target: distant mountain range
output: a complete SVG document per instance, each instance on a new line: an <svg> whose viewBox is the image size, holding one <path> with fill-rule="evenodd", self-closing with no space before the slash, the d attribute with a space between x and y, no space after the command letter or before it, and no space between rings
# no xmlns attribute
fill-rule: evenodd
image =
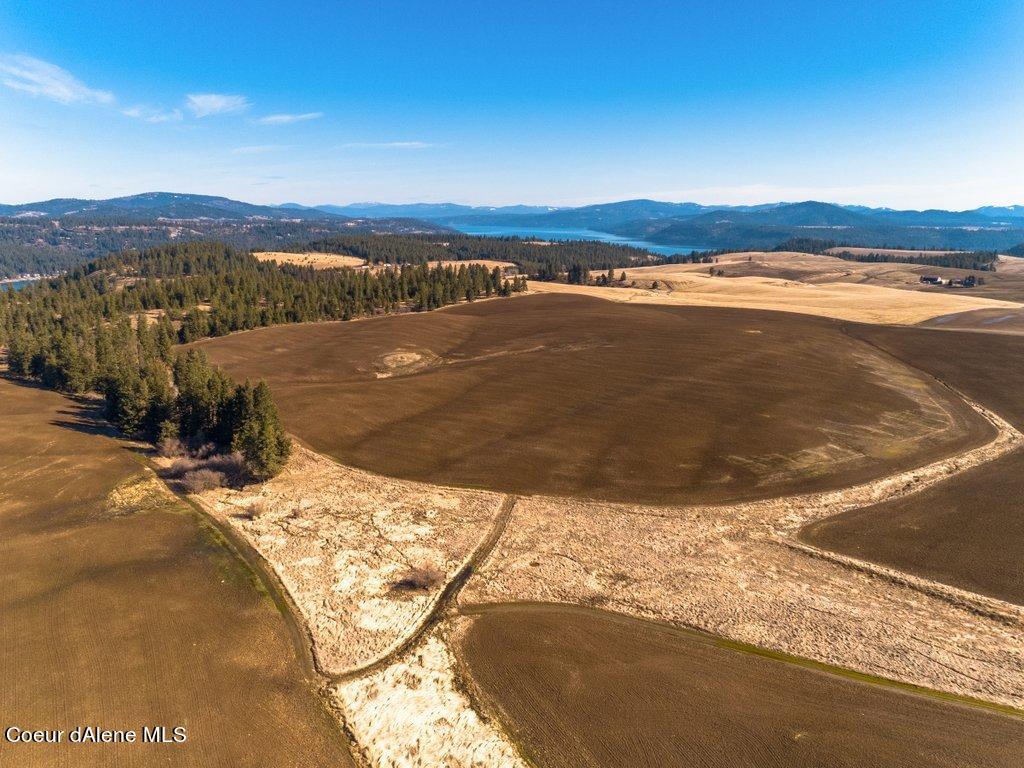
<svg viewBox="0 0 1024 768"><path fill-rule="evenodd" d="M737 206L712 206L689 202L677 203L640 199L572 208L532 210L528 205L494 209L443 204L386 205L376 204L351 207L321 206L321 210L357 210L368 218L380 213L411 216L455 228L477 225L529 229L583 229L601 231L667 245L675 244L711 248L770 248L792 238L801 237L832 240L851 245L926 247L973 250L1004 249L1024 242L1024 206L984 207L967 211L924 210L920 211L850 205L845 206L815 201Z"/></svg>
<svg viewBox="0 0 1024 768"><path fill-rule="evenodd" d="M1007 249L1024 243L1024 206L987 206L965 211L927 210L922 211L835 204L815 201L737 206L712 206L689 202L678 203L639 199L569 208L523 205L494 207L443 203L386 204L378 202L312 206L289 203L281 205L257 205L216 196L155 192L103 200L59 199L16 205L0 205L0 217L25 221L40 220L134 222L147 221L282 222L316 223L349 231L393 233L433 233L475 225L528 229L580 229L593 230L663 244L715 248L770 248L795 237L826 239L852 245L926 247L972 250Z"/></svg>
<svg viewBox="0 0 1024 768"><path fill-rule="evenodd" d="M371 214L358 212L359 206L328 206L317 208L292 204L281 206L258 205L222 197L181 193L151 192L117 198L96 200L70 198L56 199L16 205L0 205L0 217L28 219L35 218L68 218L93 220L110 219L150 220L161 219L188 220L266 220L277 221L387 219L408 219L409 213L388 213L378 209ZM438 226L422 224L424 231L438 231ZM385 206L397 210L401 206Z"/></svg>
<svg viewBox="0 0 1024 768"><path fill-rule="evenodd" d="M0 205L0 216L21 218L66 217L89 219L119 218L224 219L263 218L272 220L291 219L325 218L331 215L321 211L286 210L273 206L261 206L220 197L177 193L154 192L104 200L68 199L56 199L17 205Z"/></svg>
<svg viewBox="0 0 1024 768"><path fill-rule="evenodd" d="M557 211L562 209L548 206L515 205L502 207L482 206L473 206L451 203L432 203L390 204L371 202L342 205L322 205L313 207L290 203L281 204L280 208L287 210L320 211L331 214L361 218L399 217L408 217L428 220L495 215L541 215Z"/></svg>

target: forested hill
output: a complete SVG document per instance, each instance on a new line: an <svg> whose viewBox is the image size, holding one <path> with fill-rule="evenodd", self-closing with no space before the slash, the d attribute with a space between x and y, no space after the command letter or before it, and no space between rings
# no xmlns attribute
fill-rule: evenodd
<svg viewBox="0 0 1024 768"><path fill-rule="evenodd" d="M318 218L297 219L257 217L171 219L154 216L140 217L138 211L129 210L94 219L80 213L58 217L0 217L0 279L31 273L53 274L109 253L132 249L144 249L169 243L193 241L216 241L244 249L278 250L291 243L327 237L337 233L389 234L441 233L445 228L412 219L353 219L323 214Z"/></svg>
<svg viewBox="0 0 1024 768"><path fill-rule="evenodd" d="M320 320L340 320L399 311L423 311L478 297L507 296L526 287L523 279L506 280L499 271L476 265L434 268L425 264L357 270L339 269L320 271L259 261L249 254L218 243L189 243L109 256L19 291L0 291L0 346L6 346L9 369L15 375L31 377L52 388L77 393L94 391L104 395L107 417L127 433L162 442L178 441L192 450L238 451L252 477L267 477L279 469L288 448L266 388L235 384L195 353L181 359L174 348L177 343L274 324Z"/></svg>

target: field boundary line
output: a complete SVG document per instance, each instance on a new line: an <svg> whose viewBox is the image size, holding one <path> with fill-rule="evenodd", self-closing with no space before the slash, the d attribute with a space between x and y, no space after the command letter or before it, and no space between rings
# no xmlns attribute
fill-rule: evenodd
<svg viewBox="0 0 1024 768"><path fill-rule="evenodd" d="M814 558L830 562L839 566L880 578L915 590L932 597L946 601L955 606L980 616L1003 624L1008 627L1024 627L1024 607L1012 603L932 580L866 560L845 555L798 541L791 538L779 536L776 541L781 545Z"/></svg>

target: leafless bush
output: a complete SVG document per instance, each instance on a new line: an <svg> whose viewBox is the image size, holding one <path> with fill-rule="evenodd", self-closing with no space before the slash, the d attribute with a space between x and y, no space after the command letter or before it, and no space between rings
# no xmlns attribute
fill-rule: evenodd
<svg viewBox="0 0 1024 768"><path fill-rule="evenodd" d="M246 469L243 456L238 452L227 454L215 454L206 459L204 463L204 467L224 474L229 483L233 485L239 485L244 481L246 474Z"/></svg>
<svg viewBox="0 0 1024 768"><path fill-rule="evenodd" d="M166 458L175 458L184 456L186 452L183 444L178 438L163 438L157 444L157 451L160 456Z"/></svg>
<svg viewBox="0 0 1024 768"><path fill-rule="evenodd" d="M248 506L247 508L240 516L246 519L255 520L265 515L269 510L269 506L265 499L259 499Z"/></svg>
<svg viewBox="0 0 1024 768"><path fill-rule="evenodd" d="M167 470L167 475L172 478L180 478L185 474L200 468L203 462L201 460L189 457L183 457L174 461Z"/></svg>
<svg viewBox="0 0 1024 768"><path fill-rule="evenodd" d="M208 470L222 476L223 480L222 485L239 486L245 481L246 471L243 457L238 452L229 454L208 454L204 456L187 456L176 459L166 471L166 476L173 479L183 479L185 475L204 470Z"/></svg>
<svg viewBox="0 0 1024 768"><path fill-rule="evenodd" d="M222 487L226 484L226 479L223 473L206 468L202 468L187 472L182 476L180 481L182 486L187 493L193 494Z"/></svg>
<svg viewBox="0 0 1024 768"><path fill-rule="evenodd" d="M444 578L444 572L433 564L426 563L415 566L410 566L402 578L392 583L392 589L399 591L419 592L427 591L441 583Z"/></svg>
<svg viewBox="0 0 1024 768"><path fill-rule="evenodd" d="M191 456L198 459L206 459L216 454L217 450L217 446L213 443L203 443L194 448L191 452Z"/></svg>

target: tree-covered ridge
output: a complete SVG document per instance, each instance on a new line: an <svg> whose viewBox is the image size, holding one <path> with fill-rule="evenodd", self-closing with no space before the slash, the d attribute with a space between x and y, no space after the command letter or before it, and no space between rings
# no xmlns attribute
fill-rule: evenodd
<svg viewBox="0 0 1024 768"><path fill-rule="evenodd" d="M181 242L207 241L227 244L242 250L254 249L279 250L291 243L322 238L339 233L403 233L429 231L437 228L423 222L396 219L356 221L339 217L297 221L289 220L242 219L229 220L141 218L125 214L121 217L110 215L99 218L76 216L25 218L0 218L0 279L31 273L50 274L66 270L109 253L146 249Z"/></svg>
<svg viewBox="0 0 1024 768"><path fill-rule="evenodd" d="M94 391L104 395L107 416L125 432L155 441L176 439L193 446L208 444L241 453L252 476L268 477L281 466L288 448L269 394L262 385L236 384L193 350L183 356L175 353L176 343L279 323L345 319L399 311L427 310L464 300L512 293L525 288L525 279L506 280L499 271L476 265L433 267L424 264L369 270L338 269L322 271L267 263L222 244L190 243L116 255L96 260L62 277L0 294L0 344L6 346L10 371L37 379L48 387L78 393Z"/></svg>
<svg viewBox="0 0 1024 768"><path fill-rule="evenodd" d="M844 260L872 263L906 263L983 271L995 271L999 253L993 251L964 252L950 253L921 253L903 254L888 252L855 253L848 251L834 251L829 254Z"/></svg>

